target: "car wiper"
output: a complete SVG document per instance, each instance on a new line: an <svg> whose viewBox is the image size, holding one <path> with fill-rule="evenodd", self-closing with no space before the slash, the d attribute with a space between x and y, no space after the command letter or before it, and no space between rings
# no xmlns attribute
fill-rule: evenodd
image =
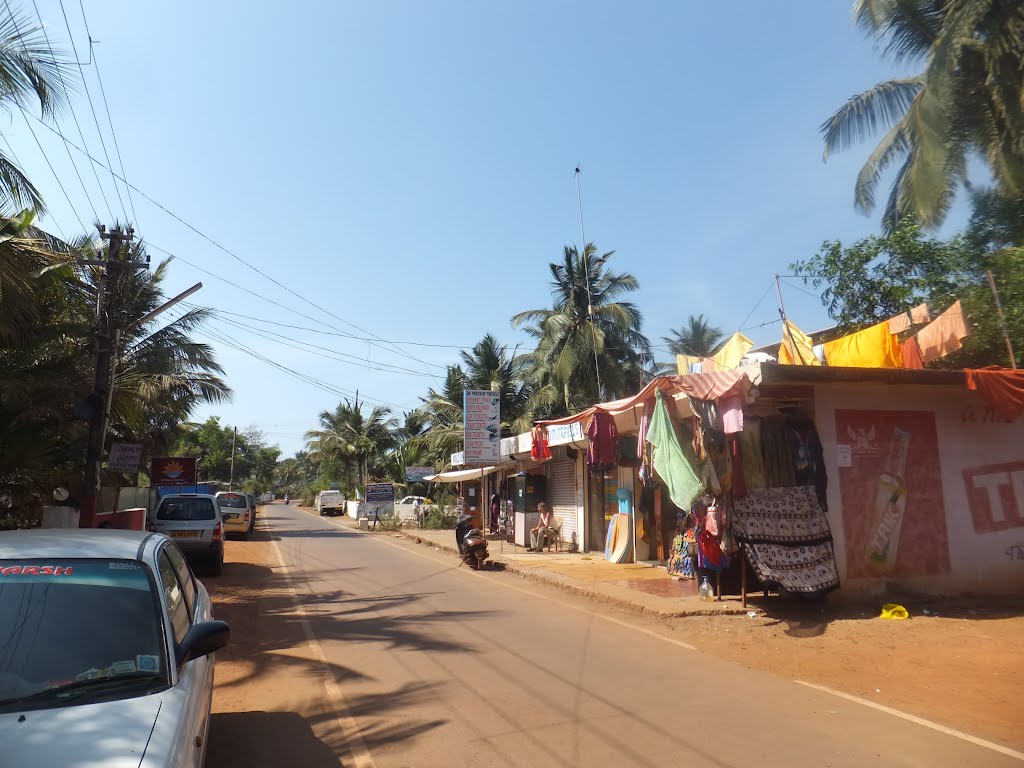
<svg viewBox="0 0 1024 768"><path fill-rule="evenodd" d="M99 677L74 681L65 685L44 689L31 694L11 699L0 700L0 706L24 703L61 697L66 694L77 693L105 688L115 688L122 684L149 681L163 680L164 676L156 673L139 671L107 677Z"/></svg>

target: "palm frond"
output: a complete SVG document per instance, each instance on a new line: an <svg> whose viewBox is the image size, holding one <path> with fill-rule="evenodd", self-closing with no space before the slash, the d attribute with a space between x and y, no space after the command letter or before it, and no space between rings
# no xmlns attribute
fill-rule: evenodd
<svg viewBox="0 0 1024 768"><path fill-rule="evenodd" d="M825 146L823 159L827 160L832 153L847 149L854 144L861 142L880 131L887 129L902 118L924 85L924 77L920 76L889 80L849 99L847 103L822 124L820 130L823 136Z"/></svg>

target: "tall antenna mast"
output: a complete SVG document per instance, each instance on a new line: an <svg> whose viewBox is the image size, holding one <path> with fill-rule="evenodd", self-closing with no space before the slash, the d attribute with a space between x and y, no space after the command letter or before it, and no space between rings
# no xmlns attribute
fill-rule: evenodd
<svg viewBox="0 0 1024 768"><path fill-rule="evenodd" d="M588 302L587 312L594 338L593 346L596 378L598 389L599 398L603 399L603 390L601 382L597 346L597 335L592 302L591 288L589 277L589 261L586 249L587 247L585 233L580 180L581 169L578 164L575 169L575 177L577 189L582 242L581 253L586 274L585 280Z"/></svg>

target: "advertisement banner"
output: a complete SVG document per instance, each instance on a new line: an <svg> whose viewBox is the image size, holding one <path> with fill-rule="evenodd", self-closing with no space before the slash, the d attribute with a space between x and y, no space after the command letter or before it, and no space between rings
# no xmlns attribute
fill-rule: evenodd
<svg viewBox="0 0 1024 768"><path fill-rule="evenodd" d="M197 485L196 464L198 460L194 457L164 457L152 459L150 475L151 479L151 485L157 487L185 487Z"/></svg>
<svg viewBox="0 0 1024 768"><path fill-rule="evenodd" d="M499 459L500 424L500 397L498 393L487 390L465 390L464 395L464 442L465 464L469 466L485 466L498 463Z"/></svg>
<svg viewBox="0 0 1024 768"><path fill-rule="evenodd" d="M384 502L394 502L394 487L392 483L368 483L366 486L366 500L369 503Z"/></svg>
<svg viewBox="0 0 1024 768"><path fill-rule="evenodd" d="M108 471L117 473L132 474L138 472L143 450L143 445L139 443L128 443L116 442L111 445L107 466Z"/></svg>
<svg viewBox="0 0 1024 768"><path fill-rule="evenodd" d="M898 411L835 410L839 480L842 502L848 578L896 576L922 576L950 573L950 558L935 415L931 412Z"/></svg>

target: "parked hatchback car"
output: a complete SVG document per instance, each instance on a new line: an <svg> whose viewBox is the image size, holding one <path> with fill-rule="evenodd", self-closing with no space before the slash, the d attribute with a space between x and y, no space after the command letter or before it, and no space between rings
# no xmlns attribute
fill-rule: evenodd
<svg viewBox="0 0 1024 768"><path fill-rule="evenodd" d="M249 529L249 533L253 532L255 524L257 511L257 500L255 496L247 493L246 496L248 501L250 514Z"/></svg>
<svg viewBox="0 0 1024 768"><path fill-rule="evenodd" d="M213 685L214 652L229 642L230 629L226 623L214 620L208 592L194 576L176 544L163 535L139 531L84 529L38 529L0 532L0 649L4 649L0 678L0 740L3 765L100 766L111 768L179 768L201 766L205 758Z"/></svg>
<svg viewBox="0 0 1024 768"><path fill-rule="evenodd" d="M225 534L234 534L243 538L247 538L251 528L252 515L248 498L245 493L230 491L226 492L222 491L217 493L215 497L224 521L224 528Z"/></svg>
<svg viewBox="0 0 1024 768"><path fill-rule="evenodd" d="M224 559L224 527L220 508L215 496L203 494L173 494L161 498L149 526L150 530L162 533L173 539L187 556L210 566L214 575L221 575Z"/></svg>

